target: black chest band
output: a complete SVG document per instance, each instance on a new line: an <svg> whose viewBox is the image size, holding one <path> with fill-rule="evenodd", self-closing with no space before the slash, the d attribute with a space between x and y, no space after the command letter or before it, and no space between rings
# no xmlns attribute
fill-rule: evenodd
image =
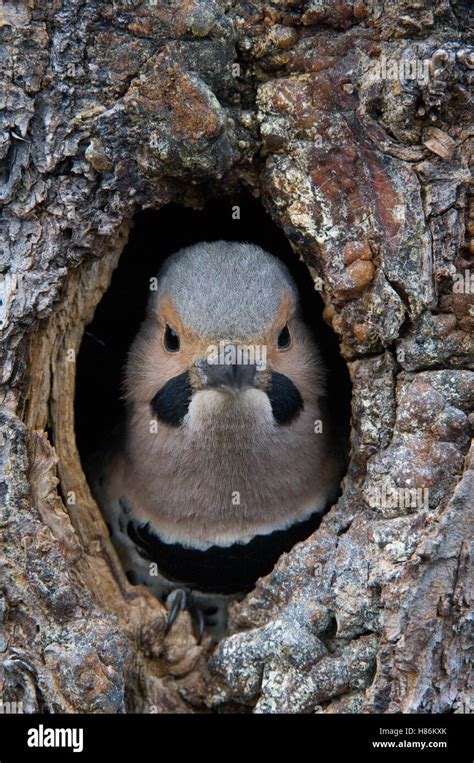
<svg viewBox="0 0 474 763"><path fill-rule="evenodd" d="M250 591L258 578L270 573L281 554L288 551L297 543L307 538L319 525L322 515L316 512L307 519L284 530L278 530L266 535L257 535L247 543L235 543L227 547L213 546L206 550L191 549L178 543L166 543L150 529L149 524L140 525L130 521L127 527L127 532L142 557L156 563L160 573L171 580L206 593L214 593L229 594Z"/></svg>

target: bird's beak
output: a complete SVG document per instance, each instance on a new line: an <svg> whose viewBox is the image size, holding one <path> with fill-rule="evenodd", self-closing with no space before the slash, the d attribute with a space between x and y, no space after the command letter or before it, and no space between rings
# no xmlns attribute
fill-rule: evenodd
<svg viewBox="0 0 474 763"><path fill-rule="evenodd" d="M257 368L255 364L210 364L205 361L197 364L203 379L204 389L212 389L226 391L236 394L240 392L254 387Z"/></svg>

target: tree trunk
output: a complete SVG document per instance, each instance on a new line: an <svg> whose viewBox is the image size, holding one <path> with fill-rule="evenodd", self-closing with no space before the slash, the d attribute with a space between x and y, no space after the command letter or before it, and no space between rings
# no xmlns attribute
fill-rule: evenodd
<svg viewBox="0 0 474 763"><path fill-rule="evenodd" d="M467 630L469 499L474 479L468 449L472 424L473 296L468 235L473 231L474 206L468 188L468 89L474 57L463 41L468 9L460 2L351 0L321 1L134 0L83 2L79 0L11 0L0 5L2 130L0 139L3 213L2 296L2 600L1 701L22 703L25 712L209 712L425 712L468 711ZM135 213L173 201L198 208L209 197L238 193L243 187L258 197L309 268L325 302L325 318L339 338L353 384L351 458L341 497L313 536L282 557L273 572L231 611L231 635L213 649L208 638L198 647L187 613L165 639L165 609L144 590L127 583L83 474L74 434L75 361L84 329L111 280Z"/></svg>

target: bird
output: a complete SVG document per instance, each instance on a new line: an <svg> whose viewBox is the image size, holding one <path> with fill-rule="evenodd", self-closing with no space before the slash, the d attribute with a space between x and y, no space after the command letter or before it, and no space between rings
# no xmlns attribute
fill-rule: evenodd
<svg viewBox="0 0 474 763"><path fill-rule="evenodd" d="M242 599L261 577L271 572L278 558L315 530L326 507L336 499L343 470L343 457L327 406L326 367L313 332L305 322L298 287L284 262L253 242L203 241L180 249L165 260L152 284L144 319L128 352L123 381L125 405L124 429L105 458L92 490L107 522L113 542L131 583L146 585L168 609L167 632L181 610L188 610L196 623L198 642L206 631L216 640L226 634L229 604Z"/></svg>

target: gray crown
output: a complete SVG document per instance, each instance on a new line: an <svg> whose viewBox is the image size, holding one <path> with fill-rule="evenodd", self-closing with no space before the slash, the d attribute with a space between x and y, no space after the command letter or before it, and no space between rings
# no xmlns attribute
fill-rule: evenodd
<svg viewBox="0 0 474 763"><path fill-rule="evenodd" d="M283 296L286 292L293 300L297 300L297 288L288 270L282 262L255 244L218 241L200 243L180 250L166 261L158 275L158 289L152 297L153 303L165 295L170 297L182 320L199 335L211 338L233 338L246 340L266 328L275 318Z"/></svg>

